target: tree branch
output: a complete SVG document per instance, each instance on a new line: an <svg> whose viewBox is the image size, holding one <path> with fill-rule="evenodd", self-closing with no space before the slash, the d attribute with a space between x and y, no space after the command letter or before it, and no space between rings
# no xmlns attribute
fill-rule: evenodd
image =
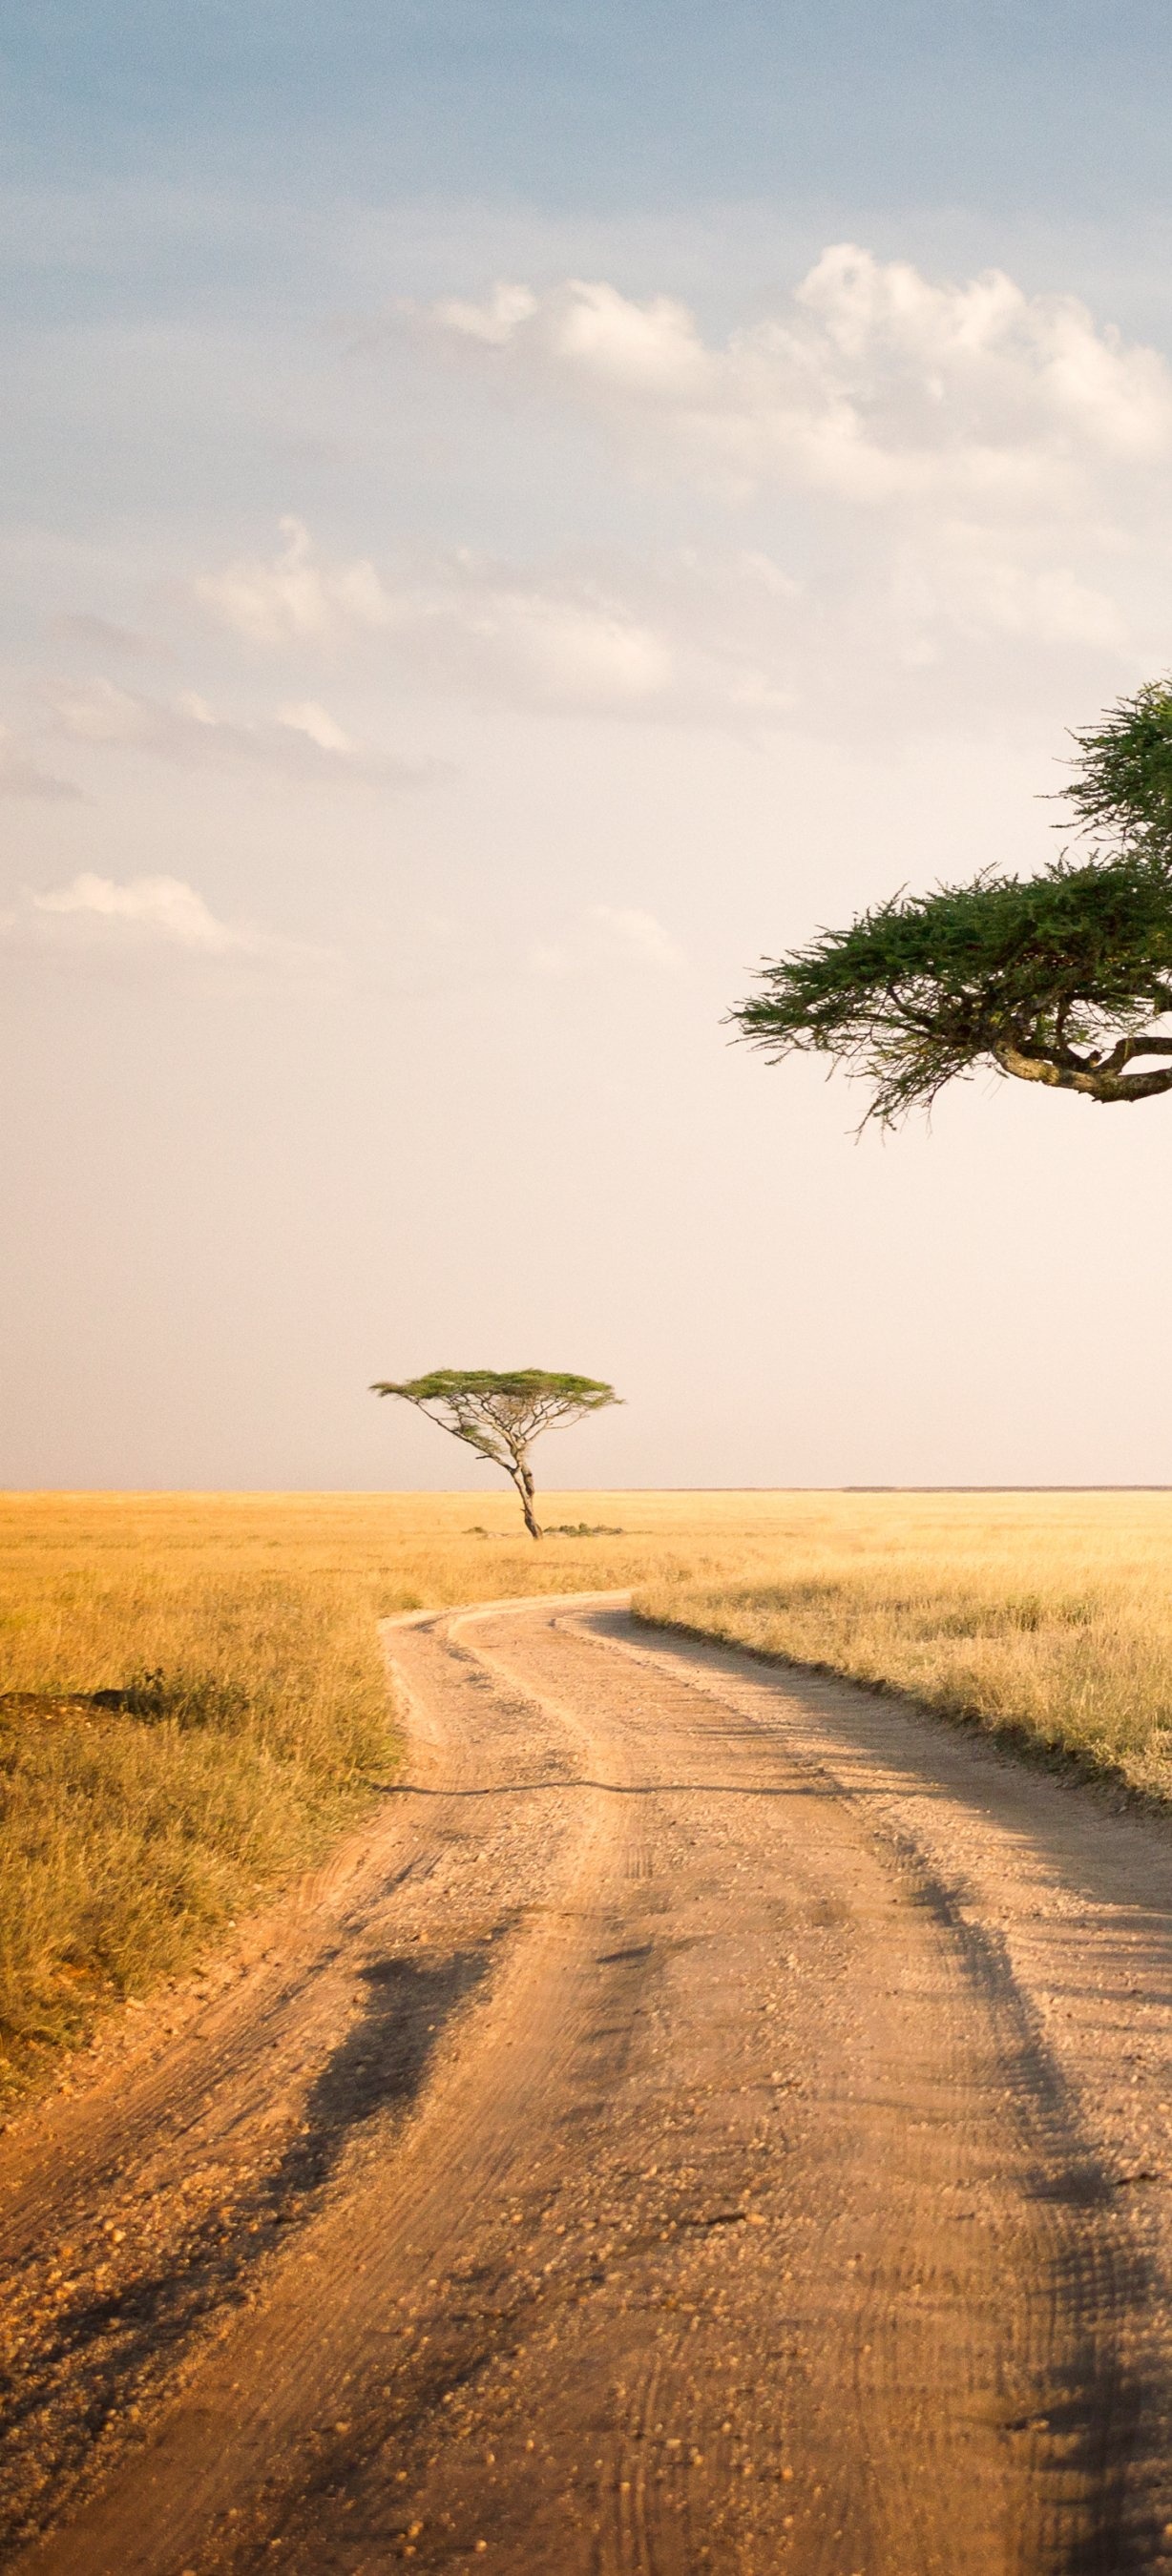
<svg viewBox="0 0 1172 2576"><path fill-rule="evenodd" d="M1072 1063L1004 1041L993 1052L1001 1069L1017 1078L1075 1091L1103 1103L1144 1099L1172 1090L1172 1069L1128 1076L1115 1068L1114 1059L1121 1052L1117 1046L1112 1059L1098 1065L1092 1058ZM1172 1039L1144 1047L1142 1042L1121 1041L1131 1054L1145 1052L1172 1055Z"/></svg>

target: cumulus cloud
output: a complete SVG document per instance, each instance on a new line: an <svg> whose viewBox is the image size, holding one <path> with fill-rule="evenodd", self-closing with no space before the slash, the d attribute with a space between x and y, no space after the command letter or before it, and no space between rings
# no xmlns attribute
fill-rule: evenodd
<svg viewBox="0 0 1172 2576"><path fill-rule="evenodd" d="M429 308L434 324L454 335L494 348L525 347L553 363L624 391L666 400L696 398L712 382L713 362L686 307L663 295L638 304L607 283L572 280L540 297L525 286L498 282L482 304L445 299Z"/></svg>
<svg viewBox="0 0 1172 2576"><path fill-rule="evenodd" d="M646 483L683 478L739 512L754 509L753 542L594 554L588 561L509 565L460 550L403 571L321 551L301 522L285 521L274 553L203 574L194 588L201 609L273 653L363 647L402 686L552 713L759 729L840 718L845 699L882 717L915 673L917 716L938 704L1036 696L1043 663L1064 694L1090 669L1096 691L1165 659L1171 530L1172 373L1159 353L1130 342L1069 295L1031 295L1001 270L950 283L847 243L826 250L778 310L715 341L674 296L630 297L609 281L570 279L546 290L502 280L480 299L446 296L412 319L491 382L588 410ZM313 718L305 740L341 760L349 755Z"/></svg>
<svg viewBox="0 0 1172 2576"><path fill-rule="evenodd" d="M142 875L121 883L84 871L66 885L29 897L32 913L89 927L109 928L205 955L222 955L239 950L256 951L256 935L217 920L199 894L188 883L167 875Z"/></svg>
<svg viewBox="0 0 1172 2576"><path fill-rule="evenodd" d="M1129 342L1070 295L1032 295L999 270L957 284L846 243L827 249L778 310L715 341L674 296L631 297L609 280L570 279L547 289L501 280L481 299L447 296L411 318L491 381L568 401L606 426L645 481L684 476L735 508L753 505L767 542L674 555L596 556L590 564L503 565L460 551L404 573L322 553L300 522L286 521L276 553L204 574L194 587L200 607L271 650L365 643L403 685L551 712L766 728L841 706L844 690L879 707L909 672L940 675L969 694L1017 697L1045 655L1065 689L1079 657L1129 673L1163 657L1172 530L1167 468L1172 455L1172 373L1157 351ZM783 499L796 564L766 525Z"/></svg>
<svg viewBox="0 0 1172 2576"><path fill-rule="evenodd" d="M673 692L679 675L670 639L619 597L587 584L521 581L466 558L450 565L443 580L416 596L403 616L419 672L434 682L517 701L582 711L653 711Z"/></svg>
<svg viewBox="0 0 1172 2576"><path fill-rule="evenodd" d="M302 701L283 705L277 711L277 721L285 727L303 735L322 751L350 756L356 747L330 713L316 701Z"/></svg>
<svg viewBox="0 0 1172 2576"><path fill-rule="evenodd" d="M708 719L768 703L769 677L728 643L680 622L678 566L666 582L648 581L646 567L636 576L551 566L528 570L479 557L458 548L407 580L376 577L384 607L377 648L402 685L563 713ZM281 706L278 720L304 732L320 749L346 755L353 750L335 719L315 702L302 701ZM329 639L335 646L343 633L345 565L334 565L305 536L306 563L336 606ZM796 586L762 556L754 556L749 580L753 588L780 599L795 596ZM282 654L306 641L272 625L266 640ZM369 638L370 622L358 609L350 619L351 641ZM219 576L196 583L195 596L204 606ZM115 701L108 690L97 708L100 721Z"/></svg>
<svg viewBox="0 0 1172 2576"><path fill-rule="evenodd" d="M442 300L435 308L437 318L455 332L490 346L504 346L513 336L518 326L531 318L538 308L538 299L531 289L523 285L499 282L479 304L452 299Z"/></svg>
<svg viewBox="0 0 1172 2576"><path fill-rule="evenodd" d="M97 677L81 681L54 679L41 684L40 701L54 730L75 743L93 748L143 750L185 768L228 765L254 768L297 783L333 782L410 783L425 774L416 766L374 755L355 745L325 708L313 700L282 706L271 720L241 721L222 716L201 694L186 689L169 702Z"/></svg>
<svg viewBox="0 0 1172 2576"><path fill-rule="evenodd" d="M407 677L482 694L541 700L560 707L651 703L671 687L674 675L670 645L624 603L593 584L527 580L458 552L433 565L428 575L389 587L371 565L334 562L320 553L300 523L281 522L296 532L274 559L199 577L192 587L198 604L258 643L278 650L380 633ZM324 750L349 748L323 709L303 706L281 709L281 720L301 729Z"/></svg>
<svg viewBox="0 0 1172 2576"><path fill-rule="evenodd" d="M266 646L325 642L355 627L377 630L390 622L392 608L373 565L364 559L343 564L326 562L316 553L301 521L288 515L279 522L283 543L275 557L238 560L220 571L199 576L193 585L196 598L209 614L253 643Z"/></svg>
<svg viewBox="0 0 1172 2576"><path fill-rule="evenodd" d="M330 975L336 962L327 951L279 935L250 921L222 919L189 882L165 873L142 873L120 880L83 870L66 883L39 892L26 890L15 907L0 918L0 937L6 947L112 969L159 964L169 956L176 964L227 967L320 981L323 972Z"/></svg>
<svg viewBox="0 0 1172 2576"><path fill-rule="evenodd" d="M522 365L576 397L616 408L708 478L740 492L779 482L867 505L932 494L1016 509L1042 494L1053 508L1057 476L1066 505L1074 507L1086 475L1105 460L1140 468L1160 464L1172 446L1172 376L1159 354L1098 325L1083 302L1064 295L1028 295L1002 271L990 271L965 284L934 284L907 262L882 263L864 249L846 243L826 249L781 313L734 332L720 347L707 344L687 307L669 298L631 299L609 283L572 279L538 296L528 288L498 285L483 306L443 301L430 308L431 327L502 362Z"/></svg>
<svg viewBox="0 0 1172 2576"><path fill-rule="evenodd" d="M551 716L709 726L755 736L798 721L840 720L845 700L881 708L914 672L922 709L929 687L1018 698L1025 684L1036 690L1041 655L1068 689L1088 657L1123 669L1145 627L1159 637L1164 608L1159 552L1100 518L1056 529L1037 511L1010 527L945 507L934 513L867 513L844 528L840 510L824 528L814 563L807 546L801 579L768 547L689 544L636 556L594 556L588 564L508 565L458 549L409 581L383 583L395 613L377 641L378 664L396 690L475 700ZM310 697L283 701L267 728L222 729L211 744L192 735L213 713L189 695L151 740L173 757L270 758L286 769L306 752L340 777L364 760L333 711ZM116 730L143 722L108 685L68 707L70 726Z"/></svg>

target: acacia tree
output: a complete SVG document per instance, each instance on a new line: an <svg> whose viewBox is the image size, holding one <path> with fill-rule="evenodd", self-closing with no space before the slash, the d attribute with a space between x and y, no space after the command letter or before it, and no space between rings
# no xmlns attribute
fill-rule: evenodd
<svg viewBox="0 0 1172 2576"><path fill-rule="evenodd" d="M517 1488L527 1530L536 1541L543 1535L534 1512L535 1484L528 1457L533 1440L546 1429L576 1422L621 1400L611 1385L580 1376L529 1369L509 1372L438 1370L409 1382L377 1382L370 1390L381 1396L394 1396L408 1401L488 1461L501 1466Z"/></svg>
<svg viewBox="0 0 1172 2576"><path fill-rule="evenodd" d="M986 869L968 886L942 886L923 898L894 896L839 932L822 931L809 947L762 966L759 989L730 1014L740 1033L776 1061L798 1049L831 1055L874 1084L871 1115L888 1125L913 1106L929 1107L946 1082L984 1067L1108 1103L1143 1100L1172 1088L1172 1033L1152 1024L1172 1013L1172 682L1160 682L1116 703L1095 729L1077 735L1073 782L1066 792L1087 855L1063 854L1037 876L1023 880Z"/></svg>

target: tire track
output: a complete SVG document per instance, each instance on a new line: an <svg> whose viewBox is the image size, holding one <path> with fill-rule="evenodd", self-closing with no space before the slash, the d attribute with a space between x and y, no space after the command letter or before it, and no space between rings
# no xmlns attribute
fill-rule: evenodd
<svg viewBox="0 0 1172 2576"><path fill-rule="evenodd" d="M169 2161L176 2193L237 2143L248 2189L196 2189L213 2279L206 2313L141 2316L141 2425L125 2424L86 2490L75 2401L118 2361L106 2335L90 2374L62 2353L77 2300L33 2326L18 2383L37 2392L42 2488L21 2489L26 2517L68 2519L15 2562L29 2576L373 2575L402 2559L444 2571L475 2561L521 2576L1121 2576L1169 2565L1169 2194L1153 2162L1159 2088L1172 2100L1172 1868L1166 1839L868 1694L637 1629L623 1611L579 1600L414 1615L387 1636L409 1729L409 1772L365 1846L281 1916L279 1943L180 2040L42 2123L67 2151L63 2184L36 2175L37 2135L0 2153L14 2186L10 2239L31 2271L112 2176L136 2224ZM166 2194L152 2272L163 2303L191 2273ZM280 2232L251 2231L259 2204L287 2212ZM113 2136L121 2112L131 2146L119 2170Z"/></svg>
<svg viewBox="0 0 1172 2576"><path fill-rule="evenodd" d="M440 1919L428 1938L470 1990L475 1966L485 1970L484 1935L500 1944L490 1979L509 2075L502 2116L492 2052L439 2047L411 2136L401 2138L391 2177L377 2153L307 2223L273 2268L255 2315L218 2316L230 2328L222 2361L214 2350L197 2352L190 2402L179 2388L145 2457L131 2458L88 2513L32 2553L27 2564L77 2575L115 2566L122 2576L198 2559L208 2527L245 2518L237 2498L263 2489L270 2463L309 2438L321 2423L323 2391L345 2391L380 2361L387 2314L425 2266L443 2266L459 2233L463 2206L497 2187L517 2149L512 2127L575 2023L566 2008L582 1917L591 1920L593 1879L606 1864L605 1818L596 1795L564 1801L557 1829L536 1840L525 1824L534 1708L524 1697L488 1689L474 1713L488 1675L464 1639L471 1619L414 1617L399 1625L396 1675L411 1712L412 1789L426 1801L427 1824L408 1865L394 1867L345 1946L350 1981L363 1965L414 1969L397 1951L381 1956L400 1889ZM476 1945L462 1953L450 1908L474 1880ZM572 1786L574 1774L557 1746L553 1777L533 1785L539 1794ZM454 1803L464 1795L482 1804L474 1844ZM336 2046L325 2067L339 2091L352 2093ZM498 1779L482 1789L486 1754ZM518 1924L518 1899L527 1900L527 1919ZM483 1868L486 1836L495 1867Z"/></svg>
<svg viewBox="0 0 1172 2576"><path fill-rule="evenodd" d="M1122 1981L1129 2018L1147 1985L1159 2031L1153 2090L1172 2091L1172 1854L1166 1832L1028 1770L984 1742L967 1739L859 1688L688 1640L656 1639L606 1614L590 1623L613 1649L683 1674L691 1685L785 1736L819 1777L831 1780L915 1903L932 1914L990 2031L994 2074L1022 2164L1017 2190L1032 2222L1030 2260L1011 2262L1015 2296L1007 2311L996 2410L1023 2463L1034 2510L1019 2520L1012 2565L1089 2576L1172 2565L1167 2426L1172 2365L1168 2289L1172 2223L1168 2176L1141 2168L1140 2180L1165 2187L1148 2199L1141 2225L1119 2199L1121 2141L1101 2077L1113 2051ZM1076 1925L1085 1956L1080 1984L1082 2033L1057 2028L1045 2008L1057 1989L1054 1943L1066 1950ZM888 2281L872 2301L870 2351L890 2350L899 2301ZM1129 1917L1140 1911L1147 1955L1138 1960ZM1050 1943L1036 1927L1050 1915ZM1166 2132L1169 2102L1156 2105Z"/></svg>

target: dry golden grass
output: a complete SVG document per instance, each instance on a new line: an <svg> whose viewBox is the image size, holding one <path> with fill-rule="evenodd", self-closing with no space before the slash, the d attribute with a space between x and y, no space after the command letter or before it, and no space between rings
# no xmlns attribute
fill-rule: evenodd
<svg viewBox="0 0 1172 2576"><path fill-rule="evenodd" d="M373 1624L386 1611L548 1591L633 1587L643 1614L914 1693L930 1705L1077 1755L1163 1796L1172 1780L1172 1496L955 1496L739 1494L551 1494L541 1498L547 1521L603 1525L604 1535L526 1539L511 1494L489 1485L478 1495L11 1495L0 1498L0 1760L6 1822L0 1854L0 2012L12 2082L85 2030L103 2000L181 1969L224 1923L307 1862L367 1796L366 1780L393 1759L392 1729ZM99 1692L129 1694L129 1706L94 1706Z"/></svg>
<svg viewBox="0 0 1172 2576"><path fill-rule="evenodd" d="M309 1860L368 1795L367 1780L393 1757L392 1730L374 1623L385 1611L520 1592L639 1581L681 1553L656 1507L597 1496L549 1497L550 1520L641 1523L636 1539L527 1539L509 1493L480 1496L11 1495L0 1497L0 1767L4 1817L0 1870L0 2076L19 2084L62 2043L82 2037L104 1999L137 1992L184 1965L227 1922ZM722 1553L681 1557L698 1574L741 1559L738 1541ZM685 1505L683 1523L699 1530L709 1516L705 1503ZM129 1706L95 1706L99 1693L121 1695Z"/></svg>
<svg viewBox="0 0 1172 2576"><path fill-rule="evenodd" d="M643 1588L636 1604L643 1616L907 1693L927 1706L1121 1781L1163 1801L1172 1795L1172 1494L1052 1494L830 1495L789 1498L789 1527L770 1567L698 1581L666 1576Z"/></svg>

